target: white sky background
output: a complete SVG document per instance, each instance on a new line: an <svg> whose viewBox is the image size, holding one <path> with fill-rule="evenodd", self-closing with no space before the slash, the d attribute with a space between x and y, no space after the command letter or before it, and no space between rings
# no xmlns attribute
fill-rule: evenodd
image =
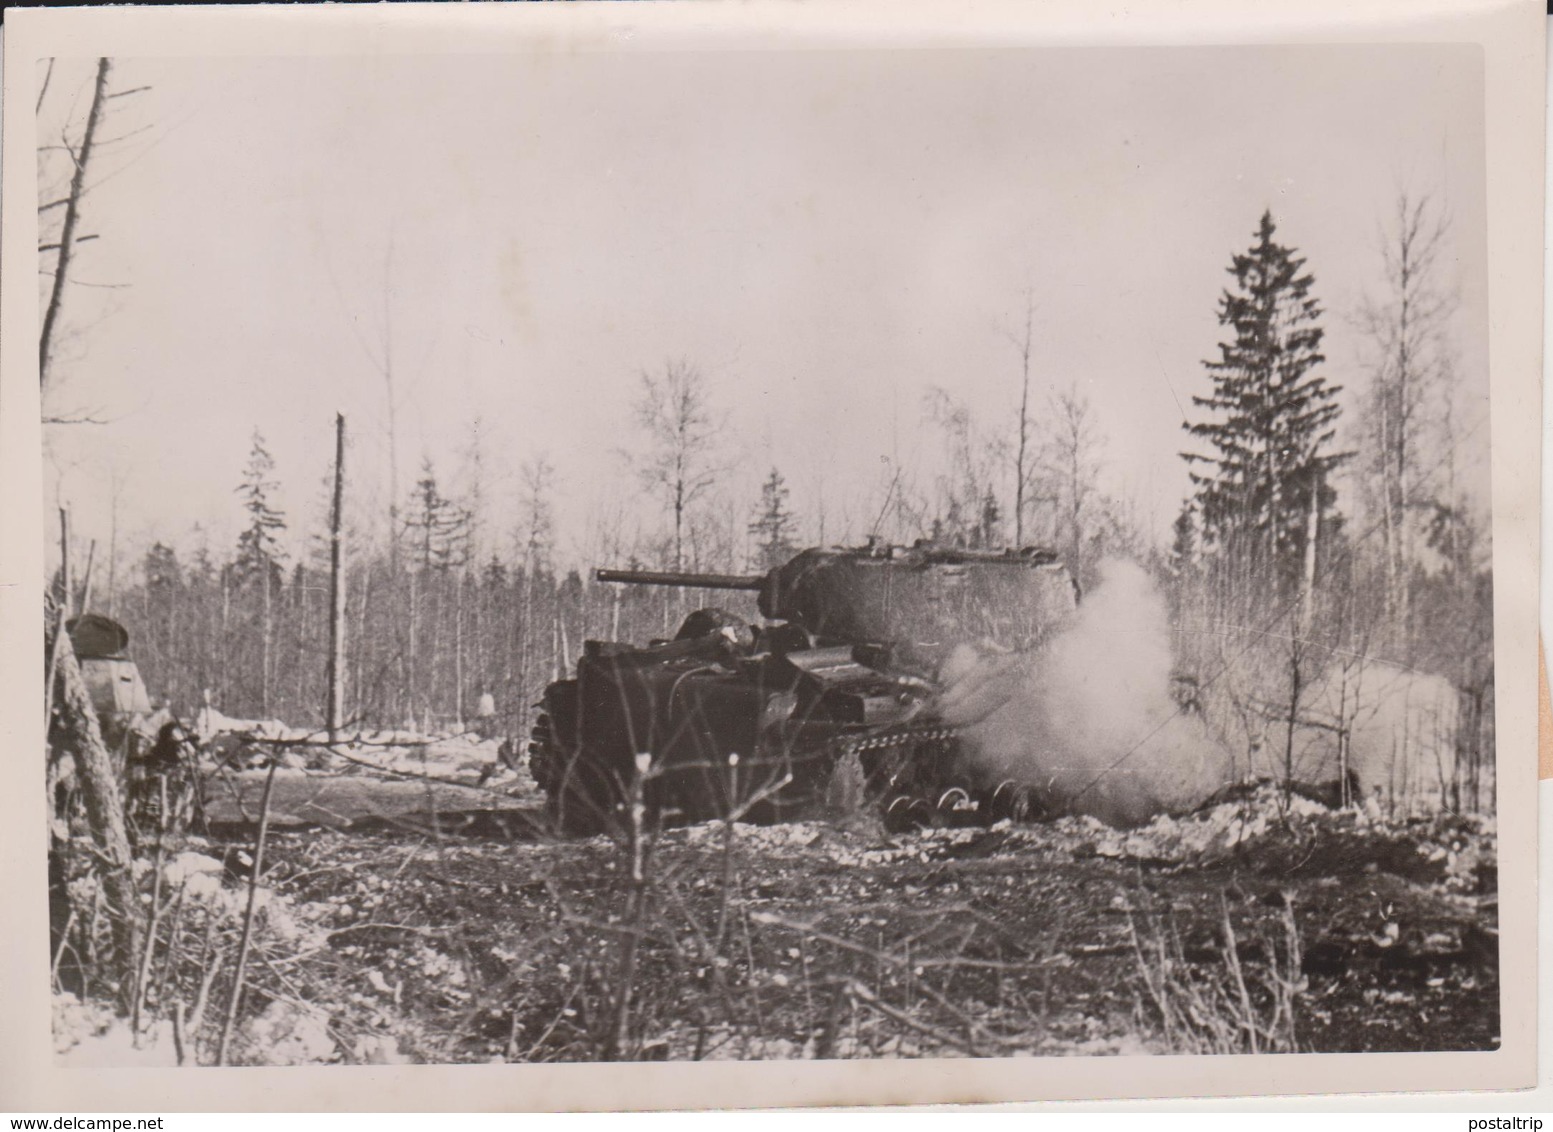
<svg viewBox="0 0 1553 1132"><path fill-rule="evenodd" d="M406 493L427 454L451 486L478 415L496 536L515 523L516 466L544 452L556 466L560 556L585 560L591 523L614 507L647 526L659 516L615 454L638 440L631 413L640 370L684 357L706 372L739 451L726 480L744 522L772 463L786 474L807 539L823 487L830 539L865 535L883 493L885 458L928 465L935 440L920 411L928 387L946 385L989 425L1015 427L1020 361L1005 332L1022 323L1026 287L1035 298L1034 395L1076 380L1090 393L1107 440L1106 488L1134 495L1163 538L1186 489L1181 421L1223 334L1215 315L1231 255L1248 247L1263 207L1308 261L1327 315L1328 377L1357 391L1360 339L1344 318L1381 285L1380 226L1401 187L1444 195L1454 217L1451 263L1463 296L1456 320L1463 433L1487 416L1481 81L1476 49L1388 47L825 52L115 61L112 89L154 88L113 102L101 136L118 139L95 160L81 230L102 237L79 247L73 277L125 287L69 289L50 411L89 409L112 423L49 428L50 495L73 507L78 539L108 540L112 484L118 476L120 561L154 537L186 546L197 521L224 556L242 523L235 488L256 426L267 438L294 524L320 517L336 408L350 419L354 501L371 508L388 474L384 383L366 349L381 351L387 311L399 394L399 481ZM59 62L41 116L45 138L89 104L92 60ZM1487 426L1472 435L1486 479Z"/></svg>

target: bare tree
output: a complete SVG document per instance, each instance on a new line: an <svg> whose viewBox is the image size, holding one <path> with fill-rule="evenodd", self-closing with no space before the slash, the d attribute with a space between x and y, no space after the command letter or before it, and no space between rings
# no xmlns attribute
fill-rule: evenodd
<svg viewBox="0 0 1553 1132"><path fill-rule="evenodd" d="M43 316L39 345L40 385L47 387L54 339L72 254L79 239L77 232L81 202L86 190L86 175L104 106L108 97L107 88L111 62L105 57L98 60L92 100L79 145L73 144L67 136L62 136L61 143L71 159L73 166L68 195L57 203L64 208L63 225L57 242L40 246L39 252L55 251L56 255L51 288ZM44 92L40 91L39 100L40 109ZM41 206L45 208L55 207L52 203Z"/></svg>
<svg viewBox="0 0 1553 1132"><path fill-rule="evenodd" d="M480 564L485 559L486 543L485 534L487 519L487 468L484 420L477 414L470 422L467 437L460 453L459 488L467 518L468 561Z"/></svg>
<svg viewBox="0 0 1553 1132"><path fill-rule="evenodd" d="M1443 427L1449 427L1438 398L1449 381L1451 360L1444 332L1458 297L1441 276L1450 227L1447 213L1430 195L1412 195L1406 190L1399 193L1383 237L1384 292L1364 302L1358 318L1372 345L1372 381L1363 410L1374 506L1379 512L1387 585L1386 601L1391 622L1406 641L1411 627L1411 571L1416 551L1414 529L1434 487L1428 481L1439 465L1433 449Z"/></svg>
<svg viewBox="0 0 1553 1132"><path fill-rule="evenodd" d="M522 492L519 505L519 527L516 533L522 571L521 619L517 629L516 649L520 706L533 702L540 689L531 684L532 663L539 638L534 630L537 588L542 574L547 580L550 574L554 521L551 499L555 484L555 471L546 454L542 453L522 463L520 474Z"/></svg>
<svg viewBox="0 0 1553 1132"><path fill-rule="evenodd" d="M932 387L926 394L924 405L925 414L939 429L943 438L945 466L938 478L938 500L931 522L934 537L978 546L997 539L997 511L994 484L997 467L1004 457L1004 445L978 423L967 406L939 387Z"/></svg>
<svg viewBox="0 0 1553 1132"><path fill-rule="evenodd" d="M1087 560L1098 488L1097 481L1103 462L1101 455L1105 440L1096 422L1092 403L1075 383L1050 395L1042 458L1049 497L1053 505L1052 538L1072 568L1083 575L1093 563Z"/></svg>
<svg viewBox="0 0 1553 1132"><path fill-rule="evenodd" d="M1022 334L1008 334L1009 339L1020 355L1020 405L1017 421L1014 465L1015 495L1014 509L1015 545L1022 546L1024 542L1024 524L1027 505L1026 495L1033 472L1030 447L1032 437L1029 407L1031 376L1030 365L1033 342L1033 298L1027 290Z"/></svg>
<svg viewBox="0 0 1553 1132"><path fill-rule="evenodd" d="M40 302L43 313L39 336L39 383L48 399L43 424L101 424L105 419L95 410L78 407L62 413L53 406L64 383L59 380L57 362L66 322L63 315L67 290L79 287L110 290L126 287L128 283L78 279L76 254L81 245L99 239L99 233L82 231L85 201L95 187L118 172L98 173L104 149L145 132L150 126L130 130L117 137L101 137L111 101L151 89L147 86L110 91L111 60L98 58L90 82L91 95L84 123L77 124L73 106L59 130L57 140L41 145L38 151L39 220L41 233L39 275L47 281ZM56 62L50 59L35 103L35 113L42 117ZM64 154L63 175L54 154ZM40 137L52 130L40 124Z"/></svg>
<svg viewBox="0 0 1553 1132"><path fill-rule="evenodd" d="M714 413L705 376L687 360L669 361L658 375L643 371L635 416L646 434L648 450L636 460L636 469L644 488L662 494L673 521L673 568L683 569L687 512L713 484L720 470L717 460L721 419Z"/></svg>

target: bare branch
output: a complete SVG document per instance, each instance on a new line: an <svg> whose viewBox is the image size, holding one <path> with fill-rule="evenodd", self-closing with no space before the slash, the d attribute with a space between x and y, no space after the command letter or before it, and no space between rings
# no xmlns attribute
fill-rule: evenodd
<svg viewBox="0 0 1553 1132"><path fill-rule="evenodd" d="M153 127L150 123L114 138L102 139L98 140L96 144L99 146L105 146L119 143L150 131Z"/></svg>
<svg viewBox="0 0 1553 1132"><path fill-rule="evenodd" d="M64 245L63 242L40 245L37 252L41 253L52 250L61 250ZM78 244L101 238L96 234L80 236L75 239L74 243Z"/></svg>

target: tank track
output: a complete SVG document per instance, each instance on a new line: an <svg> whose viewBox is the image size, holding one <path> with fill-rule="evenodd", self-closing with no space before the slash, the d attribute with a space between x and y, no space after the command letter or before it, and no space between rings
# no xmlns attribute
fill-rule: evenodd
<svg viewBox="0 0 1553 1132"><path fill-rule="evenodd" d="M989 825L1005 819L1024 820L1035 810L1028 790L1013 781L1002 781L989 790L958 774L944 773L942 764L952 761L952 750L960 735L955 728L933 724L896 727L866 735L838 739L816 750L829 752L821 761L830 766L826 777L835 779L849 772L861 775L861 797L854 799L859 808L871 808L880 814L888 831L896 832L935 827ZM535 719L528 748L531 775L555 808L578 815L590 807L583 782L571 780L567 772L568 754L558 744L550 716L543 712ZM596 832L595 823L567 821L576 832ZM817 793L831 798L836 793L824 783Z"/></svg>
<svg viewBox="0 0 1553 1132"><path fill-rule="evenodd" d="M946 774L940 763L947 761L960 733L956 728L934 724L893 728L882 733L836 743L838 765L854 754L862 761L865 781L888 830L895 832L932 827L991 825L1001 820L1027 820L1034 808L1028 789L1011 780L1001 781L990 789L951 769ZM919 749L939 745L939 759Z"/></svg>

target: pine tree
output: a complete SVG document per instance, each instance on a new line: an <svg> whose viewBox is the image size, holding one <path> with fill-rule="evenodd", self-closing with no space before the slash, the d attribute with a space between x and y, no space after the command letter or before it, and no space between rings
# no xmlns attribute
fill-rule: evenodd
<svg viewBox="0 0 1553 1132"><path fill-rule="evenodd" d="M1311 293L1314 278L1294 249L1275 243L1273 216L1265 212L1252 248L1234 257L1229 271L1236 282L1220 297L1219 323L1233 330L1232 341L1220 344L1220 359L1204 363L1213 380L1213 393L1192 400L1209 418L1183 427L1208 445L1209 453L1182 453L1194 470L1191 474L1203 553L1216 553L1245 578L1273 580L1286 595L1299 583L1314 491L1321 509L1329 510L1335 498L1327 474L1348 455L1330 452L1340 408L1335 398L1340 387L1329 385L1323 373L1321 307Z"/></svg>
<svg viewBox="0 0 1553 1132"><path fill-rule="evenodd" d="M795 549L791 536L794 520L786 505L789 491L779 470L773 467L761 490L761 499L754 518L748 527L748 532L756 541L753 565L760 570L769 570L786 562L792 555Z"/></svg>

